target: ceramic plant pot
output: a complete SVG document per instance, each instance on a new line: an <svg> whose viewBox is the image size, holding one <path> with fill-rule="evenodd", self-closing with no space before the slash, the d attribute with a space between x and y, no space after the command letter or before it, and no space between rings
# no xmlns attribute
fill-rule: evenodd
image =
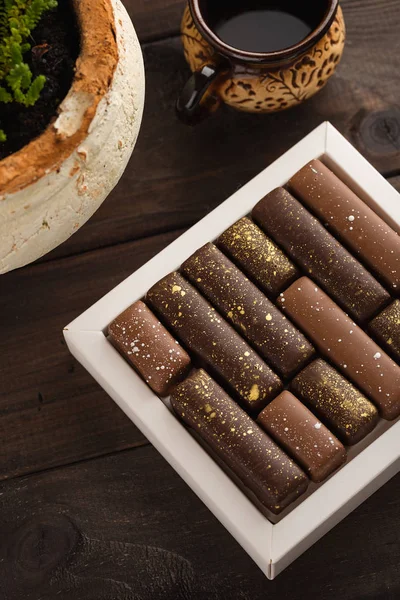
<svg viewBox="0 0 400 600"><path fill-rule="evenodd" d="M294 46L278 51L266 53L247 52L228 45L218 38L208 24L206 16L207 0L189 0L184 12L181 27L182 40L186 59L193 74L177 103L178 113L181 119L190 123L200 120L217 109L220 104L224 103L240 111L259 113L270 113L290 108L299 104L316 94L327 82L334 72L342 56L345 43L345 25L342 10L337 0L324 0L325 11L319 25L305 39Z"/></svg>
<svg viewBox="0 0 400 600"><path fill-rule="evenodd" d="M120 0L73 0L81 35L81 52L76 64L76 70L70 91L60 105L57 118L42 134L17 152L0 161L0 274L27 264L45 254L64 241L83 225L102 203L121 177L134 147L140 126L144 101L144 71L141 50L132 23Z"/></svg>

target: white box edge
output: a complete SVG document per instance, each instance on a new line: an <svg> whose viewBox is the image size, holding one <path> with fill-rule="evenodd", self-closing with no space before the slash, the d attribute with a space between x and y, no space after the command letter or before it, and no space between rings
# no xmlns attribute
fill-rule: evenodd
<svg viewBox="0 0 400 600"><path fill-rule="evenodd" d="M340 165L354 186L393 227L400 228L400 208L399 195L330 123L323 123L204 218L68 325L64 331L66 341L71 352L87 369L170 463L251 556L268 578L272 579L327 531L336 524L400 469L400 449L393 453L393 440L400 439L400 421L399 421L275 526L261 515L200 446L192 446L193 440L182 425L171 416L184 433L182 439L199 453L204 464L208 464L211 475L223 480L240 506L246 506L255 526L250 536L235 524L235 511L227 515L215 501L206 480L199 486L200 478L194 477L165 439L154 428L154 404L151 411L151 422L145 405L155 398L161 407L158 413L166 415L164 406L109 344L103 333L108 323L133 302L143 296L149 287L163 276L178 267L185 258L206 242L216 237L233 222L250 211L257 201L276 186L286 183L290 175L282 178L282 166L290 161L291 175L312 159L322 155L339 165L345 156L350 160ZM327 495L331 482L345 479L355 461L366 462L366 452L379 447L378 441L390 453L374 469L375 476L360 483L354 476L332 515L331 506L318 513L318 524L312 529L298 528L289 541L284 529L301 514L304 523L304 512L315 515L315 504L320 493ZM141 397L134 411L131 403L124 398L124 390L119 391L116 379L111 386L112 372L106 381L104 367L100 371L93 363L93 351L97 346L106 352L112 368L124 373L120 381L135 381L133 387L139 389ZM221 219L229 204L229 220ZM260 196L257 189L260 184L263 190ZM220 222L224 223L222 229L215 225Z"/></svg>

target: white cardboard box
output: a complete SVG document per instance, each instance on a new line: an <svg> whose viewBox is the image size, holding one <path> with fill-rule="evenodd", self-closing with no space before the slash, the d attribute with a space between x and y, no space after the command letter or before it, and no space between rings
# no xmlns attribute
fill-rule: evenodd
<svg viewBox="0 0 400 600"><path fill-rule="evenodd" d="M400 195L329 123L323 123L301 141L222 204L66 327L64 333L69 349L173 467L249 554L269 579L273 578L336 524L400 470L400 419L391 423L381 421L377 428L364 443L351 450L347 464L324 483L318 487L275 525L264 517L194 439L160 399L153 393L106 339L105 334L108 324L132 303L143 297L149 288L161 278L179 267L181 263L203 244L216 238L236 220L249 213L255 204L271 190L286 183L293 174L314 158L320 158L394 228L400 232Z"/></svg>

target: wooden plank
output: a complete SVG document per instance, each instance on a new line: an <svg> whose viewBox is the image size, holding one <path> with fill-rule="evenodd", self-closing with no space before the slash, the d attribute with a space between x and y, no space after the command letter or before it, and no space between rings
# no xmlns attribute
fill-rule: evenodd
<svg viewBox="0 0 400 600"><path fill-rule="evenodd" d="M308 102L293 110L272 115L249 115L224 108L214 117L192 129L179 123L174 112L175 101L188 76L179 38L149 44L144 47L147 82L146 104L142 128L134 154L120 183L93 218L65 244L48 256L46 260L170 230L179 227L188 227L207 213L323 121L330 120L383 174L400 168L400 110L397 105L400 94L400 80L397 75L400 69L400 13L397 0L365 0L361 3L354 0L343 0L348 32L348 41L343 60L337 72L325 89ZM137 3L150 12L153 3Z"/></svg>
<svg viewBox="0 0 400 600"><path fill-rule="evenodd" d="M141 42L168 37L179 33L180 22L183 12L185 4L185 0L122 0L134 24L138 37Z"/></svg>
<svg viewBox="0 0 400 600"><path fill-rule="evenodd" d="M272 582L268 582L252 561L154 449L149 446L0 484L0 595L3 600L115 600L266 600L317 598L321 600L354 600L364 598L394 600L400 597L400 577L398 567L400 559L400 477L395 477Z"/></svg>
<svg viewBox="0 0 400 600"><path fill-rule="evenodd" d="M62 337L63 327L175 238L179 232L165 235L54 262L37 265L11 273L1 278L0 311L0 446L0 479L71 462L144 443L144 437L123 414L106 394L76 362L69 353Z"/></svg>

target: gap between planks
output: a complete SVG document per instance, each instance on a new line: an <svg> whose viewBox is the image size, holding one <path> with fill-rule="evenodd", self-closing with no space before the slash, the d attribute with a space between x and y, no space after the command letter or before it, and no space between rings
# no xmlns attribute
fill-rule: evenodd
<svg viewBox="0 0 400 600"><path fill-rule="evenodd" d="M142 440L134 443L129 447L101 453L97 455L93 455L88 457L75 460L47 467L41 468L10 476L4 479L0 480L0 488L9 482L34 476L56 471L62 469L79 465L93 461L100 460L109 457L115 456L123 453L127 453L146 446L152 446L150 442L145 438Z"/></svg>

